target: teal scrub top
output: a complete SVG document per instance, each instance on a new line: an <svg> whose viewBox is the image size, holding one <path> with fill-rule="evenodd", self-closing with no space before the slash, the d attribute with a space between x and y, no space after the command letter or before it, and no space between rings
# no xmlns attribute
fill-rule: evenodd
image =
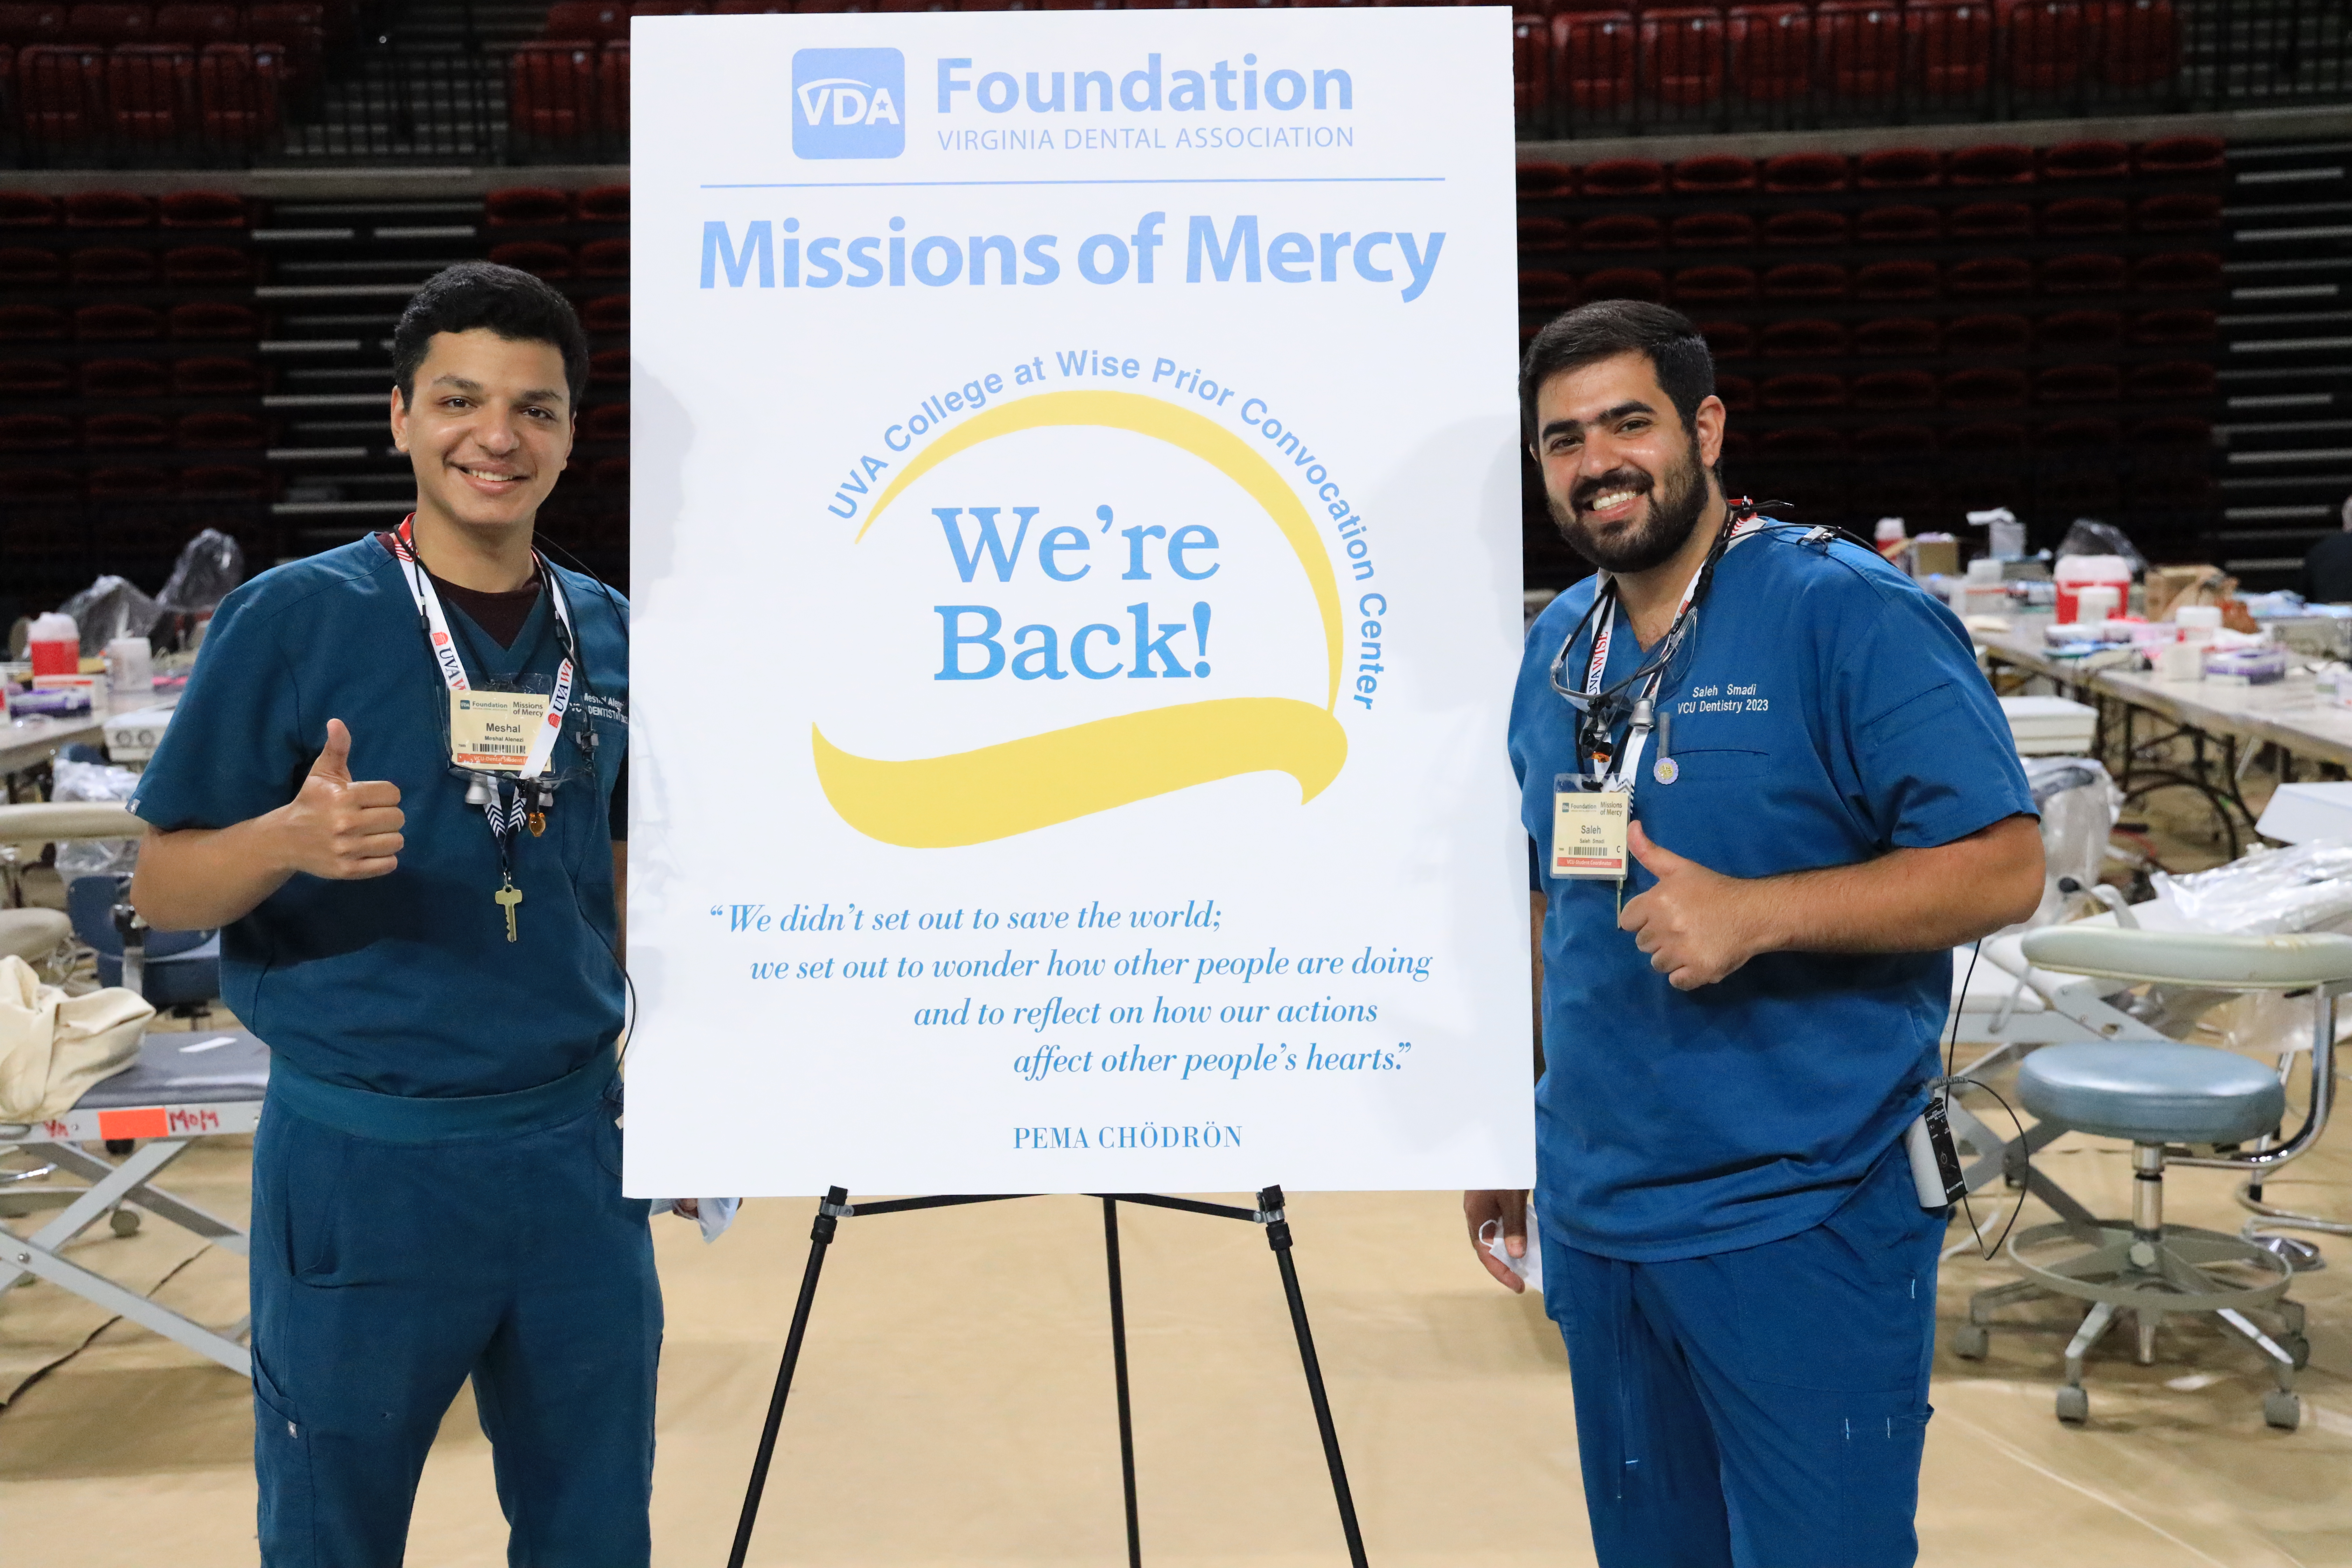
<svg viewBox="0 0 2352 1568"><path fill-rule="evenodd" d="M465 804L465 781L449 773L446 746L447 692L424 639L415 604L393 556L373 537L261 574L222 602L174 717L142 779L131 809L155 828L227 827L291 801L324 744L330 717L350 727L352 777L396 783L406 820L397 869L378 879L334 881L299 873L222 933L223 1000L280 1058L329 1083L400 1097L482 1096L533 1088L579 1069L620 1033L625 984L612 948L616 932L609 810L626 752L627 605L590 578L550 565L566 595L582 658L552 767L565 775L541 837L521 830L513 847L518 941L507 942L498 851L481 809ZM562 658L547 594L541 594L510 649L502 648L444 598L472 684L548 692ZM597 735L593 772L578 741L584 725Z"/></svg>
<svg viewBox="0 0 2352 1568"><path fill-rule="evenodd" d="M1538 1086L1538 1219L1576 1248L1639 1262L1706 1256L1786 1238L1827 1219L1923 1107L1948 1004L1950 953L1764 954L1715 985L1676 992L1617 923L1617 883L1549 876L1556 775L1576 772L1573 710L1550 686L1552 662L1595 598L1595 578L1563 593L1529 628L1507 742L1549 908L1543 931L1545 1075ZM2007 724L1956 616L1872 552L1783 524L1738 542L1725 555L1658 694L1670 730L1654 734L1633 794L1633 815L1658 845L1723 874L1747 879L1859 863L1897 848L1940 846L2034 807ZM1633 675L1645 658L1620 619L1602 686ZM1594 631L1588 623L1570 648L1562 681L1580 688ZM1630 862L1626 900L1655 885L1652 875ZM1661 754L1672 757L1669 784L1654 772Z"/></svg>

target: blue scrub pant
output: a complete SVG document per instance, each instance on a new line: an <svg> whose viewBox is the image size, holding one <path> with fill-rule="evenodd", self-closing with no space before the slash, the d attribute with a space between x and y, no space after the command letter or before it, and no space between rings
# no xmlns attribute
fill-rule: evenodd
<svg viewBox="0 0 2352 1568"><path fill-rule="evenodd" d="M1546 1310L1559 1324L1570 1359L1586 1501L1601 1568L1906 1568L1918 1555L1914 1520L1926 1424L1937 1256L1946 1228L1942 1212L1921 1210L1900 1143L1827 1221L1787 1239L1723 1254L1661 1263L1627 1263L1542 1238Z"/></svg>
<svg viewBox="0 0 2352 1568"><path fill-rule="evenodd" d="M444 1414L470 1375L482 1426L492 1443L498 1496L510 1527L509 1563L518 1568L641 1568L648 1563L656 1373L663 1320L645 1202L620 1195L620 1141L611 1100L548 1128L492 1137L416 1143L360 1138L292 1111L273 1093L256 1135L250 1265L261 1560L267 1568L394 1568L403 1561L417 1479Z"/></svg>

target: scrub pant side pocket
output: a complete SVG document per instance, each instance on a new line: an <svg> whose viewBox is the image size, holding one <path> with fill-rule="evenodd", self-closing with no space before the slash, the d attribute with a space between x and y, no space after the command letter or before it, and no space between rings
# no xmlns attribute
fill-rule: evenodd
<svg viewBox="0 0 2352 1568"><path fill-rule="evenodd" d="M1846 1421L1840 1472L1841 1531L1846 1551L1839 1561L1863 1567L1879 1564L1904 1565L1916 1561L1916 1517L1925 1436L1932 1406L1920 1414L1897 1413L1877 1417L1855 1416Z"/></svg>
<svg viewBox="0 0 2352 1568"><path fill-rule="evenodd" d="M257 1531L263 1568L309 1568L316 1561L314 1491L310 1437L290 1407L273 1386L257 1357L254 1367L255 1427L255 1466L258 1495Z"/></svg>

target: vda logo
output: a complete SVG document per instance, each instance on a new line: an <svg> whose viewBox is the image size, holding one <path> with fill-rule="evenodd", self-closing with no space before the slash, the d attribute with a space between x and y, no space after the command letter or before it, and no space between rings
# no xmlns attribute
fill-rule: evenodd
<svg viewBox="0 0 2352 1568"><path fill-rule="evenodd" d="M892 158L903 153L906 133L899 109L905 99L903 55L893 48L814 48L796 51L793 65L793 151L805 159Z"/></svg>

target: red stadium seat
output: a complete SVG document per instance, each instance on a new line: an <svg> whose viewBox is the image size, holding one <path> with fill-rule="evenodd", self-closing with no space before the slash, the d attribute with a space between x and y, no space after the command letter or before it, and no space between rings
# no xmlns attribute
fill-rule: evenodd
<svg viewBox="0 0 2352 1568"><path fill-rule="evenodd" d="M2037 342L2042 349L2062 351L2106 350L2122 342L2123 324L2121 316L2112 311L2075 310L2057 313L2042 318L2037 325Z"/></svg>
<svg viewBox="0 0 2352 1568"><path fill-rule="evenodd" d="M1910 0L1904 12L1904 26L1916 67L1915 86L1925 97L1944 99L1971 97L1983 93L1990 80L1989 62L1992 55L1993 9L1987 0Z"/></svg>
<svg viewBox="0 0 2352 1568"><path fill-rule="evenodd" d="M2088 32L2084 0L1998 0L1997 14L2007 38L2009 83L2013 90L2029 93L2057 93L2074 87L2085 68Z"/></svg>
<svg viewBox="0 0 2352 1568"><path fill-rule="evenodd" d="M0 468L0 499L18 502L60 502L74 499L80 494L80 483L76 475L61 468ZM22 553L22 543L12 539L10 554ZM0 367L0 374L5 374L5 367Z"/></svg>
<svg viewBox="0 0 2352 1568"><path fill-rule="evenodd" d="M1815 9L1814 24L1817 47L1816 81L1834 97L1850 101L1867 101L1891 98L1901 86L1906 49L1902 10L1893 0L1822 0Z"/></svg>
<svg viewBox="0 0 2352 1568"><path fill-rule="evenodd" d="M1902 260L1866 264L1854 274L1854 295L1859 300L1886 301L1928 300L1937 297L1940 278L1935 263L1918 260Z"/></svg>
<svg viewBox="0 0 2352 1568"><path fill-rule="evenodd" d="M2148 235L2212 232L2221 228L2222 205L2219 195L2202 193L2176 192L2146 198L2137 203L2133 210L2133 226L2139 233Z"/></svg>
<svg viewBox="0 0 2352 1568"><path fill-rule="evenodd" d="M1515 173L1517 195L1520 202L1543 201L1568 197L1575 194L1576 172L1572 166L1550 161L1528 160L1517 163Z"/></svg>
<svg viewBox="0 0 2352 1568"><path fill-rule="evenodd" d="M1813 194L1844 190L1849 177L1848 161L1843 154L1821 152L1782 153L1767 160L1762 167L1762 184L1765 191L1777 194ZM1834 4L1836 0L1823 0L1823 4Z"/></svg>
<svg viewBox="0 0 2352 1568"><path fill-rule="evenodd" d="M155 11L152 41L200 45L207 43L242 41L244 22L236 5L209 3L183 3L160 5Z"/></svg>
<svg viewBox="0 0 2352 1568"><path fill-rule="evenodd" d="M210 190L185 190L169 193L159 199L158 216L161 226L166 228L241 229L249 226L249 216L244 198L233 193Z"/></svg>
<svg viewBox="0 0 2352 1568"><path fill-rule="evenodd" d="M2131 446L2178 452L2185 451L2200 455L2213 444L2213 426L2209 420L2188 416L2172 416L2142 422L2132 426L2126 437Z"/></svg>
<svg viewBox="0 0 2352 1568"><path fill-rule="evenodd" d="M70 6L66 23L69 37L78 43L110 47L147 42L152 40L153 9L144 5L106 4L82 4Z"/></svg>
<svg viewBox="0 0 2352 1568"><path fill-rule="evenodd" d="M586 331L597 333L625 333L629 329L630 313L629 296L625 293L598 297L590 300L580 315Z"/></svg>
<svg viewBox="0 0 2352 1568"><path fill-rule="evenodd" d="M1865 461L1883 462L1924 458L1934 455L1937 448L1936 434L1928 427L1915 426L1882 426L1863 428L1852 439L1853 455ZM1931 395L1933 388L1932 377L1927 379Z"/></svg>
<svg viewBox="0 0 2352 1568"><path fill-rule="evenodd" d="M1573 248L1574 227L1568 220L1557 217L1521 216L1517 222L1517 248L1523 253L1555 255Z"/></svg>
<svg viewBox="0 0 2352 1568"><path fill-rule="evenodd" d="M2046 452L2069 453L2095 452L2111 449L2118 444L2119 429L2115 421L2101 419L2070 419L2042 424L2034 433L2034 446Z"/></svg>
<svg viewBox="0 0 2352 1568"><path fill-rule="evenodd" d="M73 420L60 416L30 413L0 416L0 451L18 452L59 450L72 447L76 443L76 431Z"/></svg>
<svg viewBox="0 0 2352 1568"><path fill-rule="evenodd" d="M69 228L134 229L153 226L156 215L155 204L150 198L131 191L95 189L70 194L64 201L65 226Z"/></svg>
<svg viewBox="0 0 2352 1568"><path fill-rule="evenodd" d="M0 396L20 397L64 395L71 387L71 375L68 366L58 362L22 357L0 357Z"/></svg>
<svg viewBox="0 0 2352 1568"><path fill-rule="evenodd" d="M261 365L254 361L229 357L198 356L173 361L172 381L174 394L184 396L245 396L260 393L265 383Z"/></svg>
<svg viewBox="0 0 2352 1568"><path fill-rule="evenodd" d="M250 146L276 130L279 122L281 89L288 74L276 45L220 44L206 47L198 59L198 100L207 142L218 147Z"/></svg>
<svg viewBox="0 0 2352 1568"><path fill-rule="evenodd" d="M99 137L104 125L106 54L102 48L74 46L41 46L24 48L18 55L16 69L20 123L26 142L54 144L84 142Z"/></svg>
<svg viewBox="0 0 2352 1568"><path fill-rule="evenodd" d="M1520 272L1517 281L1518 301L1523 310L1555 311L1572 308L1582 296L1575 277L1567 273L1545 269Z"/></svg>
<svg viewBox="0 0 2352 1568"><path fill-rule="evenodd" d="M254 339L261 334L261 317L250 307L228 302L191 301L172 305L168 316L168 334L175 340Z"/></svg>
<svg viewBox="0 0 2352 1568"><path fill-rule="evenodd" d="M558 0L549 8L541 32L542 37L554 41L602 41L627 38L630 16L628 5L606 0Z"/></svg>
<svg viewBox="0 0 2352 1568"><path fill-rule="evenodd" d="M543 186L518 186L491 191L485 198L485 221L488 226L547 226L569 222L572 214L572 195L562 190Z"/></svg>
<svg viewBox="0 0 2352 1568"><path fill-rule="evenodd" d="M1958 371L1944 376L1940 389L1944 406L1959 411L2020 407L2027 401L2028 383L2024 373L2011 369L1981 368Z"/></svg>
<svg viewBox="0 0 2352 1568"><path fill-rule="evenodd" d="M1727 13L1727 30L1730 51L1730 79L1748 102L1775 103L1805 98L1811 89L1814 42L1812 16L1805 5L1783 0L1780 3L1733 5Z"/></svg>
<svg viewBox="0 0 2352 1568"><path fill-rule="evenodd" d="M278 52L278 66L285 84L290 89L299 88L318 79L330 34L324 7L317 4L293 3L289 0L267 0L247 6L247 42L274 46Z"/></svg>
<svg viewBox="0 0 2352 1568"><path fill-rule="evenodd" d="M174 477L169 470L150 468L100 467L89 471L86 492L92 500L152 500L170 497L175 487Z"/></svg>
<svg viewBox="0 0 2352 1568"><path fill-rule="evenodd" d="M1978 257L1957 262L1945 272L1946 288L1954 298L1987 298L2013 296L2031 292L2033 281L2033 269L2028 262L2014 257Z"/></svg>
<svg viewBox="0 0 2352 1568"><path fill-rule="evenodd" d="M1513 63L1515 110L1523 129L1534 126L1551 106L1553 95L1550 23L1539 11L1516 15L1513 19Z"/></svg>
<svg viewBox="0 0 2352 1568"><path fill-rule="evenodd" d="M152 251L121 247L97 247L76 249L67 256L68 280L80 287L131 287L150 284L155 277L155 258Z"/></svg>
<svg viewBox="0 0 2352 1568"><path fill-rule="evenodd" d="M2127 268L2122 258L2099 253L2080 253L2054 258L2042 264L2039 280L2042 292L2053 295L2120 292L2126 286Z"/></svg>
<svg viewBox="0 0 2352 1568"><path fill-rule="evenodd" d="M1758 342L1761 353L1767 359L1823 359L1843 357L1848 350L1848 336L1844 328L1836 322L1823 320L1800 319L1773 321L1765 327Z"/></svg>
<svg viewBox="0 0 2352 1568"><path fill-rule="evenodd" d="M1721 95L1725 71L1724 15L1713 7L1675 7L1642 11L1639 16L1639 31L1643 66L1643 86L1660 103L1691 107L1714 103Z"/></svg>
<svg viewBox="0 0 2352 1568"><path fill-rule="evenodd" d="M1674 275L1672 282L1673 297L1677 304L1717 304L1753 300L1757 296L1758 279L1753 269L1738 266L1716 265L1681 269Z"/></svg>
<svg viewBox="0 0 2352 1568"><path fill-rule="evenodd" d="M1586 251L1633 250L1653 250L1664 247L1664 227L1657 218L1643 215L1621 213L1592 218L1576 226L1575 237L1576 248Z"/></svg>
<svg viewBox="0 0 2352 1568"><path fill-rule="evenodd" d="M1963 149L1952 154L1948 166L1948 181L1954 186L1974 187L2032 184L2035 179L2037 162L2032 148L2012 144L1984 144Z"/></svg>
<svg viewBox="0 0 2352 1568"><path fill-rule="evenodd" d="M1881 149L1863 153L1857 163L1856 187L1866 190L1906 190L1936 188L1943 183L1943 155L1930 149L1916 147Z"/></svg>
<svg viewBox="0 0 2352 1568"><path fill-rule="evenodd" d="M1852 389L1852 405L1858 409L1880 412L1929 408L1937 405L1937 386L1934 376L1925 372L1914 370L1887 370L1869 373L1854 379Z"/></svg>
<svg viewBox="0 0 2352 1568"><path fill-rule="evenodd" d="M155 361L141 359L100 359L83 362L79 377L82 395L92 398L122 399L163 396L170 388L170 377L163 365Z"/></svg>
<svg viewBox="0 0 2352 1568"><path fill-rule="evenodd" d="M58 254L53 250L19 247L0 247L0 285L30 288L52 286L64 279L65 268Z"/></svg>
<svg viewBox="0 0 2352 1568"><path fill-rule="evenodd" d="M2217 290L2223 284L2221 258L2205 252L2170 252L2143 258L2132 267L2132 286L2141 292L2184 292Z"/></svg>
<svg viewBox="0 0 2352 1568"><path fill-rule="evenodd" d="M0 342L61 341L68 335L68 319L62 311L46 305L22 304L0 304Z"/></svg>
<svg viewBox="0 0 2352 1568"><path fill-rule="evenodd" d="M1812 209L1801 209L1769 215L1764 223L1763 240L1767 246L1817 248L1839 247L1846 243L1849 231L1848 219L1842 214Z"/></svg>
<svg viewBox="0 0 2352 1568"><path fill-rule="evenodd" d="M67 37L67 7L61 4L23 3L13 0L0 4L0 44L19 47L66 42Z"/></svg>
<svg viewBox="0 0 2352 1568"><path fill-rule="evenodd" d="M1775 267L1766 271L1761 280L1761 295L1769 300L1825 301L1843 300L1848 293L1848 279L1845 268L1824 262L1796 262Z"/></svg>
<svg viewBox="0 0 2352 1568"><path fill-rule="evenodd" d="M630 217L630 186L625 183L587 187L579 193L576 203L578 219L583 223L601 224L626 224Z"/></svg>
<svg viewBox="0 0 2352 1568"><path fill-rule="evenodd" d="M2116 401L2122 391L2122 377L2116 365L2084 363L2045 368L2035 376L2035 399L2043 404L2102 403Z"/></svg>
<svg viewBox="0 0 2352 1568"><path fill-rule="evenodd" d="M209 286L223 286L250 282L253 265L247 252L226 247L205 246L184 246L164 251L163 261L165 280L177 284Z"/></svg>
<svg viewBox="0 0 2352 1568"><path fill-rule="evenodd" d="M1551 69L1553 102L1565 108L1590 112L1615 109L1628 101L1633 94L1637 37L1632 13L1623 10L1557 15L1551 18Z"/></svg>
<svg viewBox="0 0 2352 1568"><path fill-rule="evenodd" d="M2041 212L2042 234L2052 237L2079 237L2121 234L2125 227L2126 209L2122 199L2105 197L2073 197L2045 204Z"/></svg>
<svg viewBox="0 0 2352 1568"><path fill-rule="evenodd" d="M2023 316L2010 314L1964 316L1949 322L1943 332L1946 352L1958 355L2009 356L2025 353L2032 346L2031 325Z"/></svg>
<svg viewBox="0 0 2352 1568"><path fill-rule="evenodd" d="M2218 316L2213 310L2195 309L2168 309L2142 313L2131 324L2130 338L2133 342L2145 345L2165 345L2216 342L2218 335Z"/></svg>
<svg viewBox="0 0 2352 1568"><path fill-rule="evenodd" d="M597 50L587 44L537 43L517 46L509 59L509 121L517 133L540 141L559 142L580 139L593 132L596 117Z"/></svg>
<svg viewBox="0 0 2352 1568"><path fill-rule="evenodd" d="M1680 195L1726 195L1755 190L1757 174L1754 160L1728 154L1706 154L1683 159L1672 165L1669 174L1671 190Z"/></svg>
<svg viewBox="0 0 2352 1568"><path fill-rule="evenodd" d="M2141 144L2134 154L2134 170L2142 179L2209 176L2225 173L2224 144L2221 138L2207 136L2181 136L2156 140Z"/></svg>
<svg viewBox="0 0 2352 1568"><path fill-rule="evenodd" d="M44 228L58 226L62 216L62 205L56 198L30 191L0 190L0 229Z"/></svg>
<svg viewBox="0 0 2352 1568"><path fill-rule="evenodd" d="M177 487L179 494L185 498L210 500L264 500L271 491L268 471L247 466L205 465L181 469Z"/></svg>
<svg viewBox="0 0 2352 1568"><path fill-rule="evenodd" d="M1755 384L1750 379L1740 376L1718 376L1717 380L1717 395L1728 410L1735 413L1751 411L1757 406L1757 395Z"/></svg>
<svg viewBox="0 0 2352 1568"><path fill-rule="evenodd" d="M609 458L597 460L591 468L590 482L600 489L626 489L629 483L629 459L625 458ZM1077 0L1062 0L1061 8L1075 8ZM1049 6L1055 5L1055 0L1048 0Z"/></svg>
<svg viewBox="0 0 2352 1568"><path fill-rule="evenodd" d="M2134 400L2168 401L2206 398L2213 395L2217 377L2212 363L2201 361L2174 361L2146 364L2136 368L2130 375L2129 391Z"/></svg>
<svg viewBox="0 0 2352 1568"><path fill-rule="evenodd" d="M152 341L163 337L163 317L154 309L138 304L110 302L87 305L76 309L73 317L75 337L81 342L114 342Z"/></svg>
<svg viewBox="0 0 2352 1568"><path fill-rule="evenodd" d="M530 273L545 280L559 281L569 279L573 276L575 262L573 253L569 247L550 242L532 240L504 243L490 247L488 258L493 263Z"/></svg>
<svg viewBox="0 0 2352 1568"><path fill-rule="evenodd" d="M183 44L142 44L117 47L110 57L107 76L110 128L118 143L167 144L179 141L194 124L195 49Z"/></svg>
<svg viewBox="0 0 2352 1568"><path fill-rule="evenodd" d="M2058 143L2043 150L2041 155L2041 174L2045 181L2061 182L2073 180L2121 181L2128 177L2130 170L2130 148L2120 142L2103 140L2079 140Z"/></svg>
<svg viewBox="0 0 2352 1568"><path fill-rule="evenodd" d="M1927 245L1936 243L1942 238L1942 216L1936 209L1910 205L1872 208L1861 214L1855 225L1854 240L1863 244Z"/></svg>
<svg viewBox="0 0 2352 1568"><path fill-rule="evenodd" d="M583 439L599 442L625 441L629 437L630 413L628 403L620 402L599 405L587 410L581 421Z"/></svg>
<svg viewBox="0 0 2352 1568"><path fill-rule="evenodd" d="M175 429L176 445L184 450L264 448L268 439L268 427L259 417L244 412L219 411L186 415L178 419Z"/></svg>
<svg viewBox="0 0 2352 1568"><path fill-rule="evenodd" d="M602 51L597 77L601 129L610 132L625 135L629 127L630 90L630 48L626 41L604 44Z"/></svg>
<svg viewBox="0 0 2352 1568"><path fill-rule="evenodd" d="M1792 373L1769 377L1759 387L1761 405L1767 409L1782 410L1827 409L1843 407L1846 403L1846 387L1842 376L1822 373Z"/></svg>
<svg viewBox="0 0 2352 1568"><path fill-rule="evenodd" d="M1769 430L1763 435L1760 444L1761 455L1769 459L1791 461L1811 461L1835 458L1846 455L1847 446L1844 437L1837 430L1822 427L1796 426ZM1766 384L1767 403L1769 407L1771 382Z"/></svg>
<svg viewBox="0 0 2352 1568"><path fill-rule="evenodd" d="M1674 247L1693 249L1743 248L1755 245L1758 231L1754 220L1743 213L1703 212L1675 218L1669 227L1669 242Z"/></svg>
<svg viewBox="0 0 2352 1568"><path fill-rule="evenodd" d="M2171 0L2106 0L2095 10L2093 26L2097 38L2097 56L2102 78L2111 85L2126 87L2147 86L2169 80L2180 67L2179 25Z"/></svg>
<svg viewBox="0 0 2352 1568"><path fill-rule="evenodd" d="M1702 321L1696 323L1700 333L1706 342L1712 356L1717 361L1748 358L1756 350L1756 334L1752 328L1743 323L1729 321Z"/></svg>
<svg viewBox="0 0 2352 1568"><path fill-rule="evenodd" d="M578 276L593 279L627 279L630 271L630 241L625 238L607 238L588 242L580 248Z"/></svg>
<svg viewBox="0 0 2352 1568"><path fill-rule="evenodd" d="M1940 329L1936 321L1918 318L1887 318L1867 321L1853 332L1853 343L1855 353L1875 357L1931 357L1940 350Z"/></svg>
<svg viewBox="0 0 2352 1568"><path fill-rule="evenodd" d="M1625 158L1598 161L1582 167L1580 184L1582 195L1589 199L1601 202L1663 194L1666 175L1663 165L1649 159Z"/></svg>
<svg viewBox="0 0 2352 1568"><path fill-rule="evenodd" d="M2022 452L2028 447L2028 433L2022 426L2004 423L1974 423L1947 429L1942 436L1942 446L1945 453L1958 455L1995 455Z"/></svg>
<svg viewBox="0 0 2352 1568"><path fill-rule="evenodd" d="M625 349L598 351L591 355L590 382L595 384L628 384L630 378L629 353Z"/></svg>
<svg viewBox="0 0 2352 1568"><path fill-rule="evenodd" d="M2031 237L2033 231L2033 209L2021 203L1972 203L1956 209L1949 216L1948 232L1953 241L1977 243L2018 240Z"/></svg>
<svg viewBox="0 0 2352 1568"><path fill-rule="evenodd" d="M1665 279L1658 271L1643 268L1620 268L1601 270L1588 275L1580 280L1580 292L1585 301L1605 299L1626 299L1663 304L1666 292Z"/></svg>

